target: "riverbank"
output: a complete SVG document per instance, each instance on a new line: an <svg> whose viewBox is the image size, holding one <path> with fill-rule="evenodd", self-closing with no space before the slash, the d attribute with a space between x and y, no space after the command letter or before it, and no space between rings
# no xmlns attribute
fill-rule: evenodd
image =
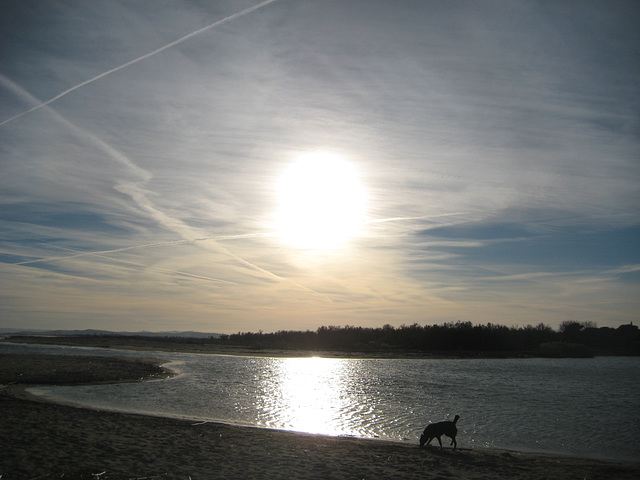
<svg viewBox="0 0 640 480"><path fill-rule="evenodd" d="M263 429L92 410L48 403L13 395L23 385L42 383L43 378L56 378L56 383L70 384L96 380L94 372L117 372L117 381L138 380L145 371L154 378L163 374L153 362L122 359L113 362L109 358L60 356L54 362L40 355L15 355L13 359L0 358L0 378L5 385L0 394L0 474L3 479L91 479L112 480L135 479L276 479L285 478L308 479L411 479L416 478L501 479L535 479L552 478L575 479L640 479L640 464L598 461L500 451L460 450L429 448L421 450L417 446L372 440L329 437Z"/></svg>
<svg viewBox="0 0 640 480"><path fill-rule="evenodd" d="M213 343L198 339L163 337L157 337L106 335L38 336L34 335L15 335L2 339L5 343L73 346L125 350L206 354L271 357L279 358L288 357L359 358L415 358L438 359L461 358L469 359L480 358L522 358L534 356L526 352L489 352L479 351L431 352L417 351L402 349L361 351L327 350L307 350L276 348L263 348Z"/></svg>

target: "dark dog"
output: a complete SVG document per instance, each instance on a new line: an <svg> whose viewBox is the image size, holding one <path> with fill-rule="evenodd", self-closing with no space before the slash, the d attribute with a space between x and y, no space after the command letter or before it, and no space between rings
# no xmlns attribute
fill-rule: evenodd
<svg viewBox="0 0 640 480"><path fill-rule="evenodd" d="M456 449L457 445L456 439L457 431L456 423L460 417L456 415L453 421L446 421L429 424L425 429L420 438L420 449L426 444L428 445L434 438L437 438L441 449L442 449L441 435L446 435L452 439L451 444L454 450Z"/></svg>

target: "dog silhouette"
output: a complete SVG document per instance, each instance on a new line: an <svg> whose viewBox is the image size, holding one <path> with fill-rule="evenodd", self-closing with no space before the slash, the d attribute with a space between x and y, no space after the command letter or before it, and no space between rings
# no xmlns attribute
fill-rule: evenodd
<svg viewBox="0 0 640 480"><path fill-rule="evenodd" d="M453 421L444 421L436 423L430 423L425 429L420 438L420 449L426 445L430 444L433 438L437 438L442 450L442 445L441 436L444 435L451 438L451 444L455 450L457 446L456 436L457 434L457 428L456 424L460 416L456 415Z"/></svg>

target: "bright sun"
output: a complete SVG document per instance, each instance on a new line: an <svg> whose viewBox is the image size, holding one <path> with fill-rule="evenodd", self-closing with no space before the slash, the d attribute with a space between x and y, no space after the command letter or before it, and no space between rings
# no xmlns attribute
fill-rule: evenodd
<svg viewBox="0 0 640 480"><path fill-rule="evenodd" d="M359 180L357 172L353 165L339 157L329 153L318 152L305 155L288 168L281 177L277 187L279 206L277 214L277 228L281 237L288 243L300 248L311 249L331 249L341 246L350 238L357 234L363 224L365 212L365 192Z"/></svg>

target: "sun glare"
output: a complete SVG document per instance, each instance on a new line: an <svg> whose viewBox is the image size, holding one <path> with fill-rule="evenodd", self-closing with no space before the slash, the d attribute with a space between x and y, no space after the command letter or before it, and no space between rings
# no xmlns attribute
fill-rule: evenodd
<svg viewBox="0 0 640 480"><path fill-rule="evenodd" d="M364 222L365 208L365 193L354 166L343 159L330 153L319 152L303 156L286 170L280 179L277 188L279 207L277 214L277 228L282 239L292 245L300 248L325 250L339 247L358 233Z"/></svg>
<svg viewBox="0 0 640 480"><path fill-rule="evenodd" d="M282 361L278 379L277 392L277 399L285 428L303 432L330 435L338 435L346 432L346 427L340 424L340 411L345 407L343 391L345 378L345 363L339 359L313 358L289 358Z"/></svg>

